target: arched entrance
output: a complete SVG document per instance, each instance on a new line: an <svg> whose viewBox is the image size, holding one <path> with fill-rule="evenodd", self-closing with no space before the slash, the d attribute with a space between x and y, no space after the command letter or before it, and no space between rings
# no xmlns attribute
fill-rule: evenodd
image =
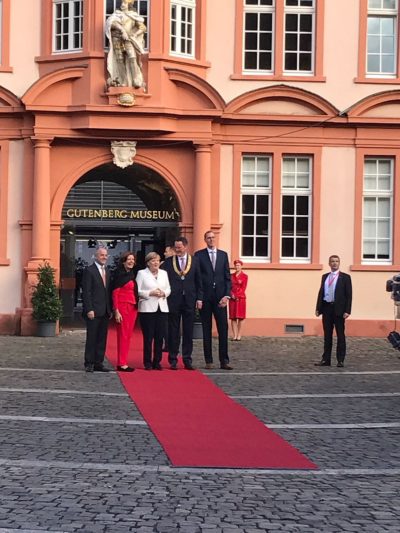
<svg viewBox="0 0 400 533"><path fill-rule="evenodd" d="M64 224L61 234L60 273L60 283L64 312L63 324L72 324L80 317L82 309L81 292L81 278L84 267L92 262L96 245L103 244L109 249L109 264L112 269L121 253L130 249L137 255L137 268L143 268L145 255L150 251L156 251L162 256L166 243L172 242L179 231L179 222L181 218L180 208L176 195L164 178L153 170L136 163L126 169L121 169L110 162L91 170L81 177L68 194L63 205L62 216Z"/></svg>

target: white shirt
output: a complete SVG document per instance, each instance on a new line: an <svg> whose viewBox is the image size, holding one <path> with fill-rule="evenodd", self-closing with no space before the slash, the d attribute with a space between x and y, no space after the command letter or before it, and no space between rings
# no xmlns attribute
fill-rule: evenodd
<svg viewBox="0 0 400 533"><path fill-rule="evenodd" d="M334 296L336 288L337 281L339 276L339 270L335 271L331 271L326 278L324 285L324 297L323 299L327 302L333 302L334 300Z"/></svg>

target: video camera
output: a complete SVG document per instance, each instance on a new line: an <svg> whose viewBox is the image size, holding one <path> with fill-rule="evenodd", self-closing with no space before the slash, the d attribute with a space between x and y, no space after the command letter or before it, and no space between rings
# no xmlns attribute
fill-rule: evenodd
<svg viewBox="0 0 400 533"><path fill-rule="evenodd" d="M391 293L391 297L394 301L395 305L400 305L400 274L397 274L392 277L392 279L386 281L386 292L390 292Z"/></svg>
<svg viewBox="0 0 400 533"><path fill-rule="evenodd" d="M386 281L386 292L390 292L395 306L397 306L396 313L396 318L400 318L400 274L396 274L391 279ZM387 338L391 345L396 349L400 351L400 335L397 331L393 331L388 334Z"/></svg>

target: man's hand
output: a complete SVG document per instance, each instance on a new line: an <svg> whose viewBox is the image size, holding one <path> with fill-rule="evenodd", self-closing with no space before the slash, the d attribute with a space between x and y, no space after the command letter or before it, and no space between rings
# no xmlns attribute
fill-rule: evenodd
<svg viewBox="0 0 400 533"><path fill-rule="evenodd" d="M87 317L89 320L93 320L95 318L95 314L94 311L90 311L87 313Z"/></svg>
<svg viewBox="0 0 400 533"><path fill-rule="evenodd" d="M219 305L221 307L226 307L228 303L228 299L229 300L227 296L225 296L220 300Z"/></svg>
<svg viewBox="0 0 400 533"><path fill-rule="evenodd" d="M203 303L203 302L199 300L197 301L196 302L196 308L200 310L202 309Z"/></svg>
<svg viewBox="0 0 400 533"><path fill-rule="evenodd" d="M351 314L345 313L343 315L344 320L345 319L347 319L350 315Z"/></svg>
<svg viewBox="0 0 400 533"><path fill-rule="evenodd" d="M320 314L318 310L315 311L315 316L318 317L320 316Z"/></svg>

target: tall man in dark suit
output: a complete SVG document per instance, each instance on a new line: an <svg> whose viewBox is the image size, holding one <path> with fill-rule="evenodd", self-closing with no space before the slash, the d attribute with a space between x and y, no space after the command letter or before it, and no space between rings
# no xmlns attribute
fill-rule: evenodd
<svg viewBox="0 0 400 533"><path fill-rule="evenodd" d="M202 279L203 291L203 306L201 311L201 315L203 328L203 347L205 360L207 369L213 368L212 343L212 317L214 316L217 328L219 344L219 352L220 368L226 370L233 370L229 364L228 347L228 329L227 306L231 291L231 280L228 257L227 253L216 248L216 241L214 232L210 230L205 233L204 237L207 247L196 252L195 255L199 260Z"/></svg>
<svg viewBox="0 0 400 533"><path fill-rule="evenodd" d="M168 359L171 370L177 370L177 361L180 343L180 326L182 321L182 358L185 369L190 370L195 370L192 362L193 340L193 327L195 315L195 308L201 309L203 296L202 291L201 277L198 260L188 253L188 241L184 236L180 236L175 240L174 245L175 255L168 257L163 264L162 267L168 274L171 290L171 292L167 300L169 309L168 322L168 342L169 352Z"/></svg>
<svg viewBox="0 0 400 533"><path fill-rule="evenodd" d="M96 250L95 257L95 262L86 269L83 274L82 284L83 314L86 321L86 339L84 363L86 372L91 372L95 371L106 372L110 371L103 364L104 360L109 319L112 311L110 284L110 274L106 267L108 256L107 248L100 247Z"/></svg>
<svg viewBox="0 0 400 533"><path fill-rule="evenodd" d="M340 259L336 254L329 257L329 265L332 271L323 275L318 295L316 309L316 316L322 315L323 328L324 332L324 350L321 361L314 364L317 366L331 366L331 359L333 328L335 328L337 339L337 366L340 368L344 366L344 361L346 353L345 320L350 316L352 301L352 284L350 275L339 271Z"/></svg>

